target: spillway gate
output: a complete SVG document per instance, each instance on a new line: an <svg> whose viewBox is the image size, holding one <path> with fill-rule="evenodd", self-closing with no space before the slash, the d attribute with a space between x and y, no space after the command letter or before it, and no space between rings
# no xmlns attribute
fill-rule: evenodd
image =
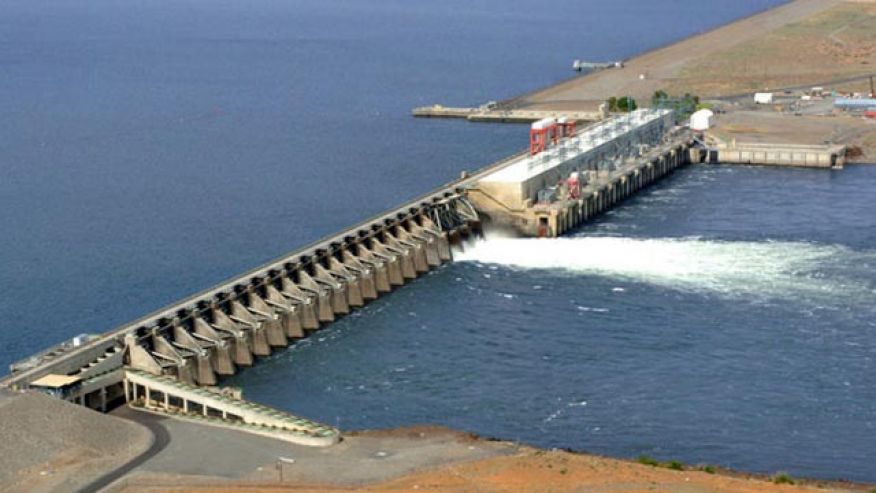
<svg viewBox="0 0 876 493"><path fill-rule="evenodd" d="M323 239L251 271L100 336L82 336L13 365L13 371L0 385L20 390L35 389L75 403L105 411L115 403L127 402L136 408L187 419L207 420L209 424L245 427L246 431L259 433L276 432L283 439L309 445L324 445L337 442L337 430L313 425L313 429L283 428L282 424L301 422L299 418L246 401L217 403L216 393L197 390L216 386L223 376L231 375L333 321L452 259L452 246L479 232L479 217L458 186L454 183L332 236Z"/></svg>

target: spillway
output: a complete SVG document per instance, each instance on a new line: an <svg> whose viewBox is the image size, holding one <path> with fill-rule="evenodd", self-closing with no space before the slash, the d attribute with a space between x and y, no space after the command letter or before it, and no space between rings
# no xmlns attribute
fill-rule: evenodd
<svg viewBox="0 0 876 493"><path fill-rule="evenodd" d="M223 377L233 375L275 352L453 259L451 245L465 241L486 226L509 228L524 236L557 236L604 211L687 162L692 141L687 133L675 126L671 110L640 110L593 125L576 135L574 122L561 120L565 135L543 133L557 125L540 126L529 151L511 156L390 210L102 335L82 335L12 365L12 373L0 381L0 386L18 390L35 390L102 411L123 403L144 411L269 435L305 445L326 446L338 442L339 430L247 401L218 387Z"/></svg>

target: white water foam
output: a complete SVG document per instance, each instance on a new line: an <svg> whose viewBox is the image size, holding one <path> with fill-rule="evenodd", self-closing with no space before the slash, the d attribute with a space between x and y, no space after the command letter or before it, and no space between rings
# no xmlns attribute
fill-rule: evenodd
<svg viewBox="0 0 876 493"><path fill-rule="evenodd" d="M456 261L504 265L512 268L555 270L563 273L584 274L649 283L689 291L706 291L726 295L754 295L764 297L810 296L872 298L876 293L871 284L842 276L833 271L839 265L855 266L861 265L872 271L872 266L876 264L876 253L855 251L839 245L820 245L802 242L741 242L704 240L697 238L642 239L619 237L571 237L573 238L539 239L499 238L480 241L455 254Z"/></svg>

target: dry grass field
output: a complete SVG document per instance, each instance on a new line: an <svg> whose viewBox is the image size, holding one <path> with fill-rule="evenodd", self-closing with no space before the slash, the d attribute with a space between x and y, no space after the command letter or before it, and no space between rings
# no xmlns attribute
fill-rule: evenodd
<svg viewBox="0 0 876 493"><path fill-rule="evenodd" d="M662 89L676 95L688 92L702 97L735 95L769 89L823 85L845 90L863 91L870 87L865 75L876 74L876 1L796 0L782 6L628 60L624 68L604 70L571 79L517 98L514 103L526 109L594 109L611 96L631 95L641 102L648 102L655 90ZM832 83L856 77L854 82Z"/></svg>
<svg viewBox="0 0 876 493"><path fill-rule="evenodd" d="M835 82L876 73L876 2L858 2L843 3L818 14L777 29L755 39L691 60L682 67L675 78L667 83L667 88L674 93L689 92L706 96L722 96L788 87L828 85L835 89L865 91L870 84L864 79L851 83L829 84Z"/></svg>

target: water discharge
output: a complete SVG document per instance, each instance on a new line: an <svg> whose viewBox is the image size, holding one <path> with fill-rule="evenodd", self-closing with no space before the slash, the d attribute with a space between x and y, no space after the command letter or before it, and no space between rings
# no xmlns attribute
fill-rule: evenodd
<svg viewBox="0 0 876 493"><path fill-rule="evenodd" d="M591 236L551 239L496 238L478 242L455 255L457 261L502 265L515 269L534 269L555 271L562 274L585 274L643 282L686 291L706 291L730 297L744 296L761 299L782 298L802 298L816 302L868 300L875 294L872 282L856 277L854 272L847 271L849 265L866 266L876 264L876 252L855 250L839 245L826 245L803 242L760 242L705 240L697 237L673 238L642 238Z"/></svg>

